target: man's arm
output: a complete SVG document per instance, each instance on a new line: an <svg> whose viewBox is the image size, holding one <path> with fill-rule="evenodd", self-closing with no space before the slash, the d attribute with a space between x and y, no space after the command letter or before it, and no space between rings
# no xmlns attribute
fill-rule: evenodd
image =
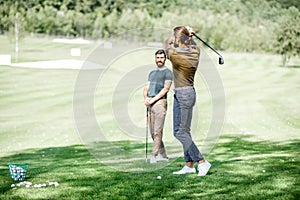
<svg viewBox="0 0 300 200"><path fill-rule="evenodd" d="M149 91L149 84L146 84L148 85L144 87L143 95L144 97L144 104L147 106L151 105L149 103L148 93Z"/></svg>
<svg viewBox="0 0 300 200"><path fill-rule="evenodd" d="M164 85L164 88L154 97L149 100L149 103L150 105L154 103L163 97L169 90L172 83L171 79L170 81L166 81Z"/></svg>
<svg viewBox="0 0 300 200"><path fill-rule="evenodd" d="M144 87L144 89L143 93L144 99L147 98L148 98L149 86L150 85L148 85Z"/></svg>
<svg viewBox="0 0 300 200"><path fill-rule="evenodd" d="M174 36L172 36L166 40L164 46L165 51L166 49L171 47L171 46L174 42Z"/></svg>

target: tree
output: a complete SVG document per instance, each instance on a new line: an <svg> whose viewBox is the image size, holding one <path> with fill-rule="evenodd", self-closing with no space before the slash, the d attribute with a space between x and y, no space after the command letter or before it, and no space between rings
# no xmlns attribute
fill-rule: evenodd
<svg viewBox="0 0 300 200"><path fill-rule="evenodd" d="M288 15L285 15L283 19L281 20L277 34L277 38L276 49L278 53L282 55L283 61L283 67L285 67L292 56L299 56L300 54L300 22L299 24L300 18L300 14L299 10L294 7L288 9Z"/></svg>
<svg viewBox="0 0 300 200"><path fill-rule="evenodd" d="M8 18L9 20L9 25L7 35L10 41L15 43L15 61L18 62L19 45L19 41L23 39L25 35L25 28L24 28L26 25L25 19L23 17L22 13L24 13L24 9L20 8L17 2L14 6L12 6L9 12Z"/></svg>

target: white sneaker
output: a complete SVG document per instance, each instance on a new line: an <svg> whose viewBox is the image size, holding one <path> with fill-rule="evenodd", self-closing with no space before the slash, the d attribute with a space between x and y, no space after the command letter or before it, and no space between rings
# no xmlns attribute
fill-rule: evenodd
<svg viewBox="0 0 300 200"><path fill-rule="evenodd" d="M209 170L211 166L211 164L207 161L204 162L198 165L198 176L205 176Z"/></svg>
<svg viewBox="0 0 300 200"><path fill-rule="evenodd" d="M150 161L151 164L153 164L157 162L156 157L155 156L151 156Z"/></svg>
<svg viewBox="0 0 300 200"><path fill-rule="evenodd" d="M169 161L168 157L163 157L160 155L159 154L156 158L156 161L164 161L168 162Z"/></svg>
<svg viewBox="0 0 300 200"><path fill-rule="evenodd" d="M182 169L176 172L173 172L173 174L182 174L195 173L196 171L196 169L195 168L191 168L185 165Z"/></svg>

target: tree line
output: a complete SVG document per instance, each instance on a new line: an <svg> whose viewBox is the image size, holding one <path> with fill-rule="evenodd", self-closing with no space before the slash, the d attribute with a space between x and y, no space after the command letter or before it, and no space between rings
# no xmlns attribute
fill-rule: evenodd
<svg viewBox="0 0 300 200"><path fill-rule="evenodd" d="M171 1L165 0L25 0L0 0L0 33L3 34L13 35L16 29L16 23L20 35L33 34L44 34L65 37L81 37L95 39L105 39L116 36L119 33L135 29L143 30L156 27L170 29L177 25L187 25L191 26L207 41L217 49L235 51L285 53L287 58L300 54L299 29L300 8L298 0L237 0L233 1L223 0L175 0ZM148 33L140 36L145 40L153 40L156 38L150 38Z"/></svg>

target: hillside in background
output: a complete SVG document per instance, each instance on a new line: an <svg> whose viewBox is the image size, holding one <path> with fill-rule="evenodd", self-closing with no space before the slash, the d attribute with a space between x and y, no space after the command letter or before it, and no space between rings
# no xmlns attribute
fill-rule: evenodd
<svg viewBox="0 0 300 200"><path fill-rule="evenodd" d="M278 38L283 26L293 27L299 24L297 20L300 16L299 7L299 2L295 0L290 1L284 0L267 0L263 1L257 0L239 0L233 1L217 0L213 1L207 0L177 0L173 1L161 0L92 0L94 1L86 0L70 1L64 0L29 0L25 1L19 0L0 0L0 33L8 35L13 41L16 29L16 27L20 38L26 35L42 34L51 35L62 37L81 37L95 39L105 39L117 36L119 33L134 29L164 28L170 29L178 25L188 25L194 28L202 37L216 48L223 50L250 52L280 52L278 46ZM141 38L147 42L155 40L155 38L149 38L149 34L141 32ZM287 24L286 21L291 21L293 18L295 22Z"/></svg>

